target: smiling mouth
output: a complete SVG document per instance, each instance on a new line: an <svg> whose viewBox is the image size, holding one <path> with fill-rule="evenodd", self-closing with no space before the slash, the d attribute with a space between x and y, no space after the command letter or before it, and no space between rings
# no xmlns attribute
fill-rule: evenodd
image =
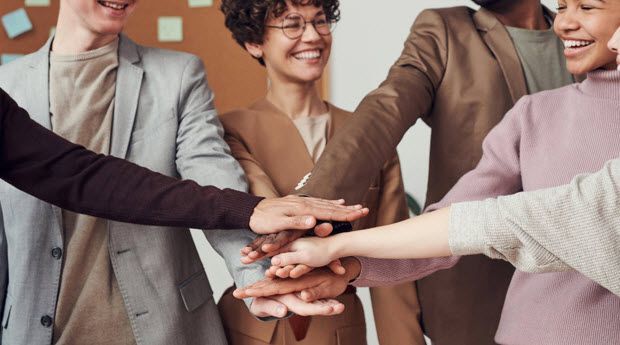
<svg viewBox="0 0 620 345"><path fill-rule="evenodd" d="M319 59L322 55L322 50L318 49L314 50L308 50L293 54L293 57L298 60L302 61Z"/></svg>
<svg viewBox="0 0 620 345"><path fill-rule="evenodd" d="M580 40L563 40L564 46L567 49L576 49L583 48L589 46L594 43L594 41Z"/></svg>
<svg viewBox="0 0 620 345"><path fill-rule="evenodd" d="M105 1L99 0L98 3L103 6L114 10L122 10L126 9L129 5L130 4Z"/></svg>

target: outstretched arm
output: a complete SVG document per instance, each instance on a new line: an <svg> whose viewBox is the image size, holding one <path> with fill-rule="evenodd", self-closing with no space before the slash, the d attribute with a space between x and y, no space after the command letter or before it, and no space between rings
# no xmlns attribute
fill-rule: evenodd
<svg viewBox="0 0 620 345"><path fill-rule="evenodd" d="M157 173L120 159L93 153L54 134L30 119L28 113L17 105L4 91L0 89L0 177L20 190L68 210L98 217L139 224L209 229L218 228L230 229L251 227L255 232L268 233L286 229L303 229L312 228L317 219L328 218L344 221L359 214L359 207L348 208L329 201L297 197L274 199L265 199L229 189L221 190L212 186L202 187L192 181L182 181Z"/></svg>

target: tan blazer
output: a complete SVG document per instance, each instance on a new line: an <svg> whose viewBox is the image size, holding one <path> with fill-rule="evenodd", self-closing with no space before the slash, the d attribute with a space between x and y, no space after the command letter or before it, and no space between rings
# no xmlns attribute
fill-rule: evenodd
<svg viewBox="0 0 620 345"><path fill-rule="evenodd" d="M478 11L465 7L425 10L417 18L405 43L401 56L391 68L386 79L379 87L364 98L355 112L354 120L347 123L341 132L327 146L306 184L298 193L325 198L343 198L352 203L361 200L368 185L373 181L376 172L392 155L394 149L408 129L420 118L432 128L427 204L438 202L464 173L474 168L481 157L482 140L519 98L527 93L526 81L519 58L508 32L495 16L483 8ZM422 317L425 330L436 345L475 345L494 344L493 338L498 324L503 303L513 269L508 263L490 260L482 256L465 257L453 269L436 273L418 282L418 292L422 308Z"/></svg>
<svg viewBox="0 0 620 345"><path fill-rule="evenodd" d="M262 99L246 109L231 112L221 116L221 120L226 131L225 139L231 148L232 154L240 163L246 173L251 193L261 196L274 197L290 194L303 176L314 167L314 163L308 152L304 142L293 122L266 99ZM376 306L375 315L377 319L378 332L383 344L424 344L419 321L419 308L415 288L411 283L398 287L382 288L373 293L373 306ZM375 173L371 187L367 189L364 202L371 210L369 216L355 224L356 229L388 224L408 218L408 214L398 158L393 149L391 159ZM224 310L223 315L225 329L235 327L235 332L255 332L260 330L261 339L271 339L279 322L255 325L250 322L244 322L244 329L229 324L227 319L237 319ZM328 140L342 129L351 114L329 104L332 118ZM330 332L324 324L317 335L323 338ZM309 344L328 344L320 339L306 338ZM363 312L353 320L363 325ZM361 344L360 340L352 341L342 341L341 344ZM346 310L347 319L353 311ZM312 322L308 337L312 334Z"/></svg>

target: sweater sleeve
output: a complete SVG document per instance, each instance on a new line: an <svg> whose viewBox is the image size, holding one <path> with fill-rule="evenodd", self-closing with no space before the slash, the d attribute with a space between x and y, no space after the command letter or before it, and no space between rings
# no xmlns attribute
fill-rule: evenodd
<svg viewBox="0 0 620 345"><path fill-rule="evenodd" d="M529 102L526 97L521 100L507 113L502 121L488 134L483 143L483 155L476 168L463 176L441 201L428 207L426 211L432 211L449 205L455 202L481 200L486 198L515 193L522 190L519 153L522 124L523 119L528 116ZM370 286L421 279L439 270L453 267L458 262L459 256L427 259L393 260L360 258L362 269L360 275L355 284L361 286Z"/></svg>
<svg viewBox="0 0 620 345"><path fill-rule="evenodd" d="M450 221L450 246L454 254L461 255L482 253L488 256L507 260L523 271L540 272L574 269L616 294L620 295L620 245L620 219L617 214L620 207L620 158L607 163L602 170L590 175L578 176L568 185L477 202L456 204L452 206Z"/></svg>
<svg viewBox="0 0 620 345"><path fill-rule="evenodd" d="M201 228L205 229L222 228L231 229L248 227L251 214L261 198L232 190L221 190L214 187L202 187L192 181L181 181L156 173L123 160L94 153L65 140L32 121L26 111L21 108L0 88L0 177L17 188L40 199L71 211L119 221L149 225Z"/></svg>

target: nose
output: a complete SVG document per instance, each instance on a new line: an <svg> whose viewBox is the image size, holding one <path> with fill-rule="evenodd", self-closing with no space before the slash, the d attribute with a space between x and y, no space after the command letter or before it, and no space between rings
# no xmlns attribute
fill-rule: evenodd
<svg viewBox="0 0 620 345"><path fill-rule="evenodd" d="M321 36L320 35L317 31L313 24L311 22L307 22L305 26L304 31L302 35L302 40L305 42L311 42L319 40Z"/></svg>
<svg viewBox="0 0 620 345"><path fill-rule="evenodd" d="M578 30L580 27L578 20L577 21L573 10L567 7L562 13L558 13L554 21L554 29L556 33L564 32L564 33Z"/></svg>
<svg viewBox="0 0 620 345"><path fill-rule="evenodd" d="M619 52L620 48L620 26L608 43L608 48L612 51L620 54Z"/></svg>

